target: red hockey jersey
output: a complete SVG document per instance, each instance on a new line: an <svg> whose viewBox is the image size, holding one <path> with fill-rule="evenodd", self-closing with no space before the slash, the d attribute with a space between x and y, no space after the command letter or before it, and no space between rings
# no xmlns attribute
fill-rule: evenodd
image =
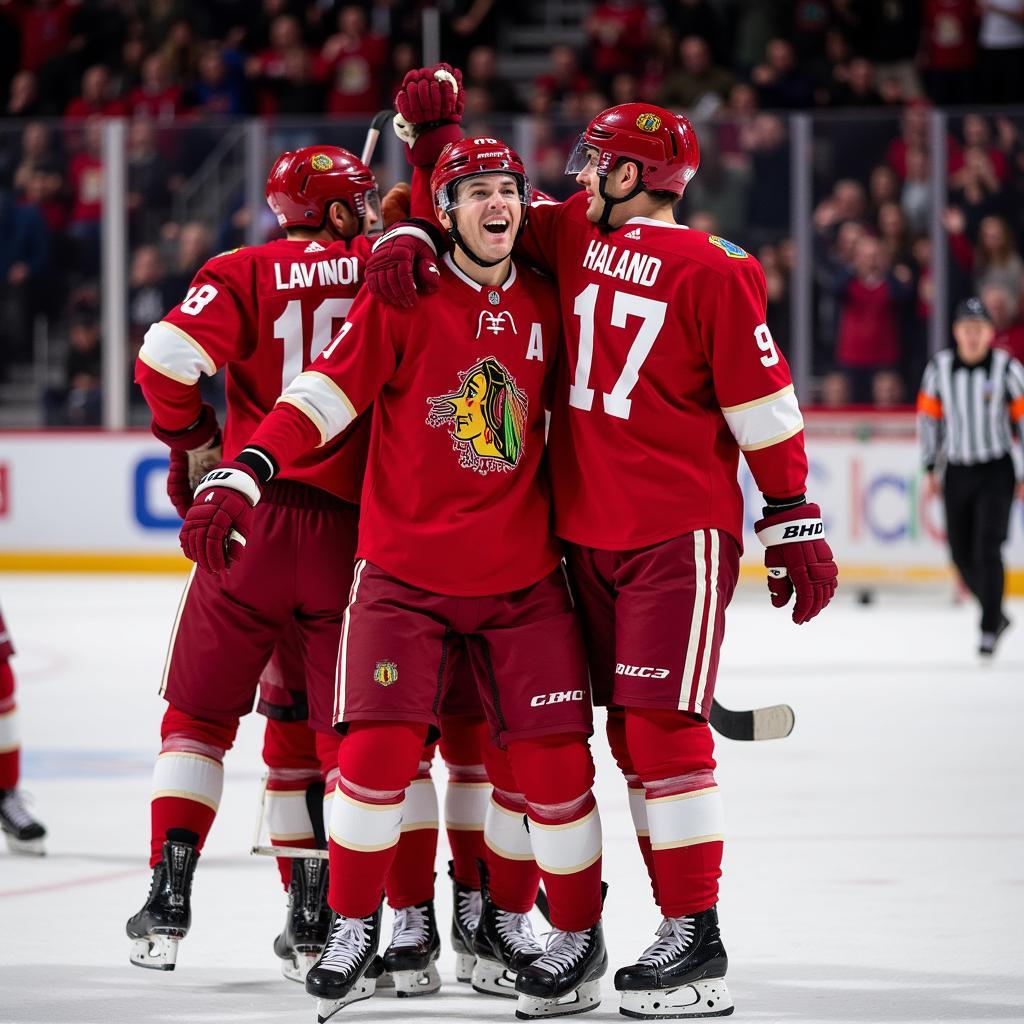
<svg viewBox="0 0 1024 1024"><path fill-rule="evenodd" d="M324 349L345 321L363 279L363 265L371 247L368 239L359 236L349 242L322 243L283 239L226 253L209 260L196 274L183 302L148 330L136 364L136 376L157 424L166 431L184 430L198 418L201 405L198 383L200 374L212 375L226 366L227 419L224 428L224 454L233 459L291 380ZM368 438L368 418L336 445L300 465L292 466L282 477L311 484L352 502L358 501Z"/></svg>
<svg viewBox="0 0 1024 1024"><path fill-rule="evenodd" d="M545 576L559 563L560 551L550 531L550 502L543 467L546 388L552 375L559 338L558 301L552 284L532 270L514 267L503 287L478 286L446 256L440 267L440 288L412 310L392 309L363 292L339 334L290 386L250 442L270 452L281 466L289 466L299 454L338 435L373 402L370 450L362 497L358 554L405 582L436 593L458 596L495 595L529 586Z"/></svg>
<svg viewBox="0 0 1024 1024"><path fill-rule="evenodd" d="M800 413L787 363L765 323L766 291L762 267L741 248L723 239L652 219L635 218L613 231L603 232L586 220L586 192L561 203L541 202L532 207L521 243L527 256L557 276L566 353L552 410L549 451L557 534L567 540L601 549L624 550L655 543L700 528L719 528L742 540L742 496L737 481L738 454L742 449L759 489L772 498L803 494L807 470Z"/></svg>

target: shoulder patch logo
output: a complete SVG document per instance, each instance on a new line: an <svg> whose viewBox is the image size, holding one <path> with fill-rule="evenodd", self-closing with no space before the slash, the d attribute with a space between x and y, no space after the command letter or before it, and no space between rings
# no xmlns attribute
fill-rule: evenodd
<svg viewBox="0 0 1024 1024"><path fill-rule="evenodd" d="M213 258L219 258L227 256L239 251L245 247L236 247L216 254Z"/></svg>
<svg viewBox="0 0 1024 1024"><path fill-rule="evenodd" d="M319 172L330 171L333 167L333 161L331 157L323 153L317 153L312 158L310 164L312 169Z"/></svg>
<svg viewBox="0 0 1024 1024"><path fill-rule="evenodd" d="M453 450L459 453L459 466L485 475L489 472L510 472L517 466L523 452L525 427L528 410L528 400L506 368L490 355L463 372L459 372L460 386L454 393L428 398L430 409L426 422L433 427L450 425Z"/></svg>
<svg viewBox="0 0 1024 1024"><path fill-rule="evenodd" d="M395 662L388 660L377 661L374 671L373 677L375 682L384 687L387 687L398 681L398 670Z"/></svg>
<svg viewBox="0 0 1024 1024"><path fill-rule="evenodd" d="M746 259L749 255L746 251L737 245L729 241L718 236L711 235L707 237L709 243L719 248L731 258L736 259Z"/></svg>
<svg viewBox="0 0 1024 1024"><path fill-rule="evenodd" d="M657 115L652 112L645 112L636 118L636 126L643 131L653 133L658 131L662 124L662 119Z"/></svg>

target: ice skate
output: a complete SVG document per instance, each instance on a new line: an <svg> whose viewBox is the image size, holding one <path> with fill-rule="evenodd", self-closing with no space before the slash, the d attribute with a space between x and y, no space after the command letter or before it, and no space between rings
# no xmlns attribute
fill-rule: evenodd
<svg viewBox="0 0 1024 1024"><path fill-rule="evenodd" d="M516 1012L517 1018L531 1020L577 1014L598 1008L601 1000L600 980L607 970L607 958L601 921L584 931L566 932L556 929L551 932L543 954L519 972L515 987L519 1000Z"/></svg>
<svg viewBox="0 0 1024 1024"><path fill-rule="evenodd" d="M318 1023L322 1024L346 1005L370 998L374 993L381 968L380 958L376 956L380 937L381 909L379 905L374 913L364 918L349 918L333 914L327 940L320 956L307 973L305 980L306 992L317 998Z"/></svg>
<svg viewBox="0 0 1024 1024"><path fill-rule="evenodd" d="M476 960L472 970L471 980L474 990L481 993L516 999L515 984L519 971L535 961L544 952L534 935L528 914L505 911L497 908L491 899L488 886L488 873L484 864L478 861L481 881L481 909L473 943Z"/></svg>
<svg viewBox="0 0 1024 1024"><path fill-rule="evenodd" d="M281 960L281 969L284 978L301 983L320 953L328 934L331 913L326 901L327 881L327 863L317 858L292 858L291 875L288 897L288 909L284 928L274 941L274 952Z"/></svg>
<svg viewBox="0 0 1024 1024"><path fill-rule="evenodd" d="M979 643L978 652L983 661L990 660L994 654L1000 638L1003 634L1011 625L1011 621L1004 614L995 632L982 632Z"/></svg>
<svg viewBox="0 0 1024 1024"><path fill-rule="evenodd" d="M617 970L614 987L621 992L620 1012L626 1016L642 1019L725 1016L733 1012L733 1003L724 980L728 965L727 955L720 937L716 907L688 917L664 918L657 932L658 938L641 956L637 963Z"/></svg>
<svg viewBox="0 0 1024 1024"><path fill-rule="evenodd" d="M440 952L440 940L436 925L433 900L395 911L392 939L382 958L383 970L393 983L394 994L400 998L430 994L439 991L441 982L436 965Z"/></svg>
<svg viewBox="0 0 1024 1024"><path fill-rule="evenodd" d="M130 955L131 963L144 968L169 971L175 969L178 943L187 935L191 921L190 898L194 873L198 855L196 849L198 838L195 833L174 829L168 831L168 840L163 844L161 861L154 866L149 897L141 910L127 921L126 930L128 937L134 940Z"/></svg>
<svg viewBox="0 0 1024 1024"><path fill-rule="evenodd" d="M46 828L30 814L26 808L23 796L17 789L0 790L0 828L3 832L10 852L14 854L41 856L46 854L43 841L46 835Z"/></svg>
<svg viewBox="0 0 1024 1024"><path fill-rule="evenodd" d="M454 862L449 860L449 875L452 879L453 891L453 911L451 931L451 943L456 956L456 977L459 982L471 983L476 958L473 948L474 939L481 913L481 892L463 885L454 878Z"/></svg>

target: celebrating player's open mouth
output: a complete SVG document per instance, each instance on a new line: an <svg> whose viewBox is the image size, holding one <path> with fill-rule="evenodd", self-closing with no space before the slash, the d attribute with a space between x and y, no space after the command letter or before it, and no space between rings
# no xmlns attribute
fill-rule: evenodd
<svg viewBox="0 0 1024 1024"><path fill-rule="evenodd" d="M518 184L512 175L489 173L470 178L458 183L456 201L450 211L455 214L459 234L464 245L474 254L488 263L500 261L509 255L521 224L522 214Z"/></svg>

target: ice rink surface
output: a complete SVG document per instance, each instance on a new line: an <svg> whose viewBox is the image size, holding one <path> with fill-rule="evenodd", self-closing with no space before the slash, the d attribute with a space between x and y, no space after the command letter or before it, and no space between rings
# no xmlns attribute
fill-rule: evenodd
<svg viewBox="0 0 1024 1024"><path fill-rule="evenodd" d="M732 606L717 693L733 709L787 701L796 709L796 730L785 740L750 745L718 740L718 778L726 800L728 836L720 913L737 1020L843 1022L1024 1021L1024 601L1010 602L1015 622L991 666L978 666L974 610L943 599L885 598L863 607L844 595L819 619L798 629L759 592L742 592ZM181 947L175 973L145 971L129 966L124 924L148 893L149 778L164 704L156 692L183 577L0 576L0 600L15 642L27 790L50 833L45 859L16 858L0 851L0 1022L63 1024L254 1024L316 1021L313 1000L281 977L270 944L283 922L285 901L272 861L247 855L255 820L262 719L246 718L226 763L225 799L195 879L192 931ZM658 921L629 819L625 790L600 731L594 742L605 840L606 932L612 969L634 959L651 940ZM439 995L401 1002L382 997L342 1010L338 1017L400 1024L430 1015L453 1021L513 1020L514 1002L487 999L454 982L452 953L446 947L440 964L444 985ZM443 830L439 848L438 913L447 935L450 905ZM609 971L603 1004L587 1020L620 1020Z"/></svg>

